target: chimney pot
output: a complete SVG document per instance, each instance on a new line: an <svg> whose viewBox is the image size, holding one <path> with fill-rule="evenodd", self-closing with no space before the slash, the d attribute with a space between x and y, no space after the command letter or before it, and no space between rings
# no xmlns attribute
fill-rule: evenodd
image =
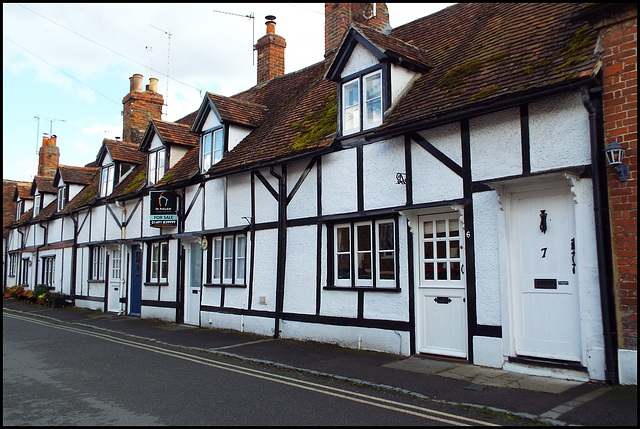
<svg viewBox="0 0 640 429"><path fill-rule="evenodd" d="M157 88L158 80L159 79L151 77L149 81L149 90L153 92L157 92Z"/></svg>
<svg viewBox="0 0 640 429"><path fill-rule="evenodd" d="M142 81L143 75L139 74L134 74L130 79L130 92L143 92L142 89Z"/></svg>

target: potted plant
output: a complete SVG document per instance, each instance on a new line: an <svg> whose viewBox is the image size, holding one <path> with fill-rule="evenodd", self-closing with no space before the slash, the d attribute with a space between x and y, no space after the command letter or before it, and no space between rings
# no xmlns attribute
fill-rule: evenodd
<svg viewBox="0 0 640 429"><path fill-rule="evenodd" d="M11 296L16 300L21 300L24 292L24 287L21 285L16 285L9 288Z"/></svg>
<svg viewBox="0 0 640 429"><path fill-rule="evenodd" d="M36 302L37 297L35 294L34 290L27 289L29 290L24 290L23 295L24 299L29 302L32 303Z"/></svg>
<svg viewBox="0 0 640 429"><path fill-rule="evenodd" d="M48 294L47 303L52 307L63 307L65 304L65 295L60 292L53 292Z"/></svg>

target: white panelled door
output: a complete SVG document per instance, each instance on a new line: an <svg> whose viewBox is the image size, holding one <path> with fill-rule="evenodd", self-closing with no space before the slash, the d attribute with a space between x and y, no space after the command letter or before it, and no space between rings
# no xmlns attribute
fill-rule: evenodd
<svg viewBox="0 0 640 429"><path fill-rule="evenodd" d="M419 216L418 244L419 248L417 308L417 335L419 352L467 358L467 320L466 281L464 273L464 233L459 213Z"/></svg>
<svg viewBox="0 0 640 429"><path fill-rule="evenodd" d="M120 300L122 284L122 270L121 249L117 248L112 250L111 254L109 283L108 285L109 289L108 294L108 312L118 312L121 310L120 305Z"/></svg>
<svg viewBox="0 0 640 429"><path fill-rule="evenodd" d="M515 325L515 350L518 355L573 361L581 361L580 321L575 256L576 250L573 199L568 189L561 188L511 194L511 228L513 265L512 269L513 291L513 314Z"/></svg>
<svg viewBox="0 0 640 429"><path fill-rule="evenodd" d="M184 311L184 323L186 324L199 326L200 322L201 285L202 267L202 257L203 251L199 243L190 243L189 254L187 287L185 288Z"/></svg>

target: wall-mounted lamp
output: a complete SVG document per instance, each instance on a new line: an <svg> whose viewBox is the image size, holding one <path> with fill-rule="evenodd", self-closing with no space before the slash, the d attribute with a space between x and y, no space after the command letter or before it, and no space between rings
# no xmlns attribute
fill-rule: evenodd
<svg viewBox="0 0 640 429"><path fill-rule="evenodd" d="M604 151L608 162L610 166L615 167L616 175L620 181L626 181L629 175L629 167L622 162L624 155L626 149L621 146L614 140L612 140Z"/></svg>

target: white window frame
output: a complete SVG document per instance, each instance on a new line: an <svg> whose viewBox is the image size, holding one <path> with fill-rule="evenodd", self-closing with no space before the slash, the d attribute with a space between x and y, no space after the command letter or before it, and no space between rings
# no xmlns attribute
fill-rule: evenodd
<svg viewBox="0 0 640 429"><path fill-rule="evenodd" d="M151 244L150 249L150 264L149 283L168 283L168 271L169 251L168 242L164 241L162 242L156 242Z"/></svg>
<svg viewBox="0 0 640 429"><path fill-rule="evenodd" d="M9 269L8 276L11 277L15 277L16 273L17 264L18 258L18 254L16 253L11 253L9 256Z"/></svg>
<svg viewBox="0 0 640 429"><path fill-rule="evenodd" d="M461 220L457 215L448 217L422 219L420 227L422 236L420 252L422 261L420 271L421 283L428 286L440 287L444 284L451 285L457 284L463 287L464 277L461 273L463 269L464 255L461 249L464 241ZM431 224L432 230L431 236L427 236L426 229L423 225L427 223ZM439 236L437 230L439 224L444 226L444 233ZM433 278L427 278L426 272L430 268L433 274ZM455 222L456 228L451 230L451 222Z"/></svg>
<svg viewBox="0 0 640 429"><path fill-rule="evenodd" d="M34 195L34 202L33 215L34 217L38 215L40 212L41 198L42 198L41 194L38 193Z"/></svg>
<svg viewBox="0 0 640 429"><path fill-rule="evenodd" d="M49 287L55 287L55 256L47 256L42 258L43 271L42 274L42 283L47 285Z"/></svg>
<svg viewBox="0 0 640 429"><path fill-rule="evenodd" d="M57 211L61 211L64 207L65 199L65 195L66 185L64 185L58 187L57 198Z"/></svg>
<svg viewBox="0 0 640 429"><path fill-rule="evenodd" d="M201 160L200 160L202 172L206 172L210 167L220 161L224 155L224 128L222 127L204 132L201 138Z"/></svg>
<svg viewBox="0 0 640 429"><path fill-rule="evenodd" d="M24 204L23 200L18 200L16 206L16 220L19 220L22 214L22 209L24 205Z"/></svg>
<svg viewBox="0 0 640 429"><path fill-rule="evenodd" d="M115 164L110 164L101 168L100 187L100 196L103 197L110 195L113 190L115 168Z"/></svg>
<svg viewBox="0 0 640 429"><path fill-rule="evenodd" d="M341 125L342 135L344 136L374 128L382 124L384 116L384 95L383 75L382 68L374 71L357 77L341 84ZM349 86L356 85L355 100L352 104L347 104L347 96L352 93L346 90ZM369 83L373 79L377 79L379 91L372 94L368 94ZM371 109L378 111L379 115L373 119L368 118L368 111Z"/></svg>
<svg viewBox="0 0 640 429"><path fill-rule="evenodd" d="M397 259L397 240L396 219L386 219L333 224L333 279L328 280L335 286L342 287L383 288L398 288L397 278L398 274ZM391 225L392 236L390 242L391 248L381 248L380 240L381 236L380 230L382 225ZM393 261L393 268L391 278L383 278L380 261L382 256ZM339 265L341 256L348 256L349 265L348 270L348 277L344 276L344 269L341 276ZM339 230L346 230L347 246L342 249L339 245ZM367 229L369 237L366 243L358 239ZM366 266L370 267L369 275L366 275Z"/></svg>
<svg viewBox="0 0 640 429"><path fill-rule="evenodd" d="M97 281L104 280L104 251L102 250L102 246L95 246L91 248L91 256L92 260L91 269L91 274L90 279Z"/></svg>
<svg viewBox="0 0 640 429"><path fill-rule="evenodd" d="M242 285L246 284L246 246L247 240L245 234L219 235L211 238L211 284L230 285Z"/></svg>
<svg viewBox="0 0 640 429"><path fill-rule="evenodd" d="M148 153L148 184L151 185L158 183L161 178L165 175L165 162L166 154L165 147Z"/></svg>
<svg viewBox="0 0 640 429"><path fill-rule="evenodd" d="M112 272L111 279L121 279L121 248L117 248L112 250L111 267L111 274Z"/></svg>

